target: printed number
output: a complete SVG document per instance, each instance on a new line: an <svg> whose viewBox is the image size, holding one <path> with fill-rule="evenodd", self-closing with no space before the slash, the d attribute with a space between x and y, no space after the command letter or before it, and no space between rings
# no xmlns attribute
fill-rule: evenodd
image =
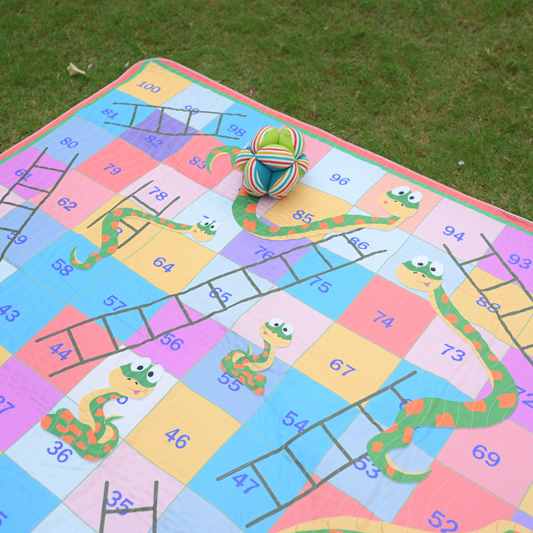
<svg viewBox="0 0 533 533"><path fill-rule="evenodd" d="M229 380L233 379L232 377L225 373L223 373L221 377L218 378L219 383L223 384L228 385L228 388L232 391L236 391L240 390L240 385L236 378L231 384ZM234 387L236 388L232 388L232 386Z"/></svg>
<svg viewBox="0 0 533 533"><path fill-rule="evenodd" d="M261 245L259 245L259 249L260 248L256 253L255 251L254 255L257 255L261 253L262 252L264 252L262 256L263 259L267 259L274 256L275 255L274 252L268 250L264 247Z"/></svg>
<svg viewBox="0 0 533 533"><path fill-rule="evenodd" d="M122 494L118 491L114 491L113 490L112 495L119 494L113 498L113 502L111 504L108 499L107 502L107 506L110 508L114 508L112 507L118 508L117 505L124 508L125 509L129 509L127 503L131 504L129 505L134 505L133 502L126 498L125 497L119 505L118 503L118 501L122 498ZM122 516L123 516L127 514L128 513L117 513Z"/></svg>
<svg viewBox="0 0 533 533"><path fill-rule="evenodd" d="M437 510L436 510L428 521L431 526L435 528L440 528L443 524L441 517L445 519L445 515ZM454 528L447 528L439 529L443 533L452 533L458 530L458 523L453 520L447 520L445 524L453 524ZM435 522L432 521L434 518Z"/></svg>
<svg viewBox="0 0 533 533"><path fill-rule="evenodd" d="M118 112L115 112L111 109L107 109L103 111L102 110L102 114L109 116L112 120L113 119L118 115Z"/></svg>
<svg viewBox="0 0 533 533"><path fill-rule="evenodd" d="M194 108L190 105L186 105L184 108L185 110L192 111L192 115L193 115L197 114L200 110L198 108Z"/></svg>
<svg viewBox="0 0 533 533"><path fill-rule="evenodd" d="M193 159L188 162L192 165L198 166L197 167L200 169L204 169L206 166L206 162L201 160L201 158L197 156L196 155Z"/></svg>
<svg viewBox="0 0 533 533"><path fill-rule="evenodd" d="M0 516L6 519L9 518L2 512L0 512ZM0 518L0 526L2 525L2 521Z"/></svg>
<svg viewBox="0 0 533 533"><path fill-rule="evenodd" d="M24 175L27 171L26 169L20 169L15 172L16 177L17 176L20 177ZM30 177L33 175L30 173L23 178L23 181L25 181Z"/></svg>
<svg viewBox="0 0 533 533"><path fill-rule="evenodd" d="M111 163L110 162L106 168L105 166L103 170L106 170L111 169L110 172L110 174L115 175L121 172L121 168Z"/></svg>
<svg viewBox="0 0 533 533"><path fill-rule="evenodd" d="M453 236L459 242L463 240L465 234L464 232L460 233L455 233L455 228L451 226L446 226L444 232L443 230L443 234L449 236Z"/></svg>
<svg viewBox="0 0 533 533"><path fill-rule="evenodd" d="M223 302L227 302L232 295L232 294L226 292L222 293L222 289L217 287L216 286L215 291L221 293L220 296ZM209 294L210 297L212 298L216 298L216 296L212 290Z"/></svg>
<svg viewBox="0 0 533 533"><path fill-rule="evenodd" d="M328 282L323 282L317 287L319 291L325 293L329 291L329 287L332 287L332 284ZM323 281L321 277L317 276L314 281L310 282L311 287L314 284L320 282L318 281Z"/></svg>
<svg viewBox="0 0 533 533"><path fill-rule="evenodd" d="M12 310L10 315L7 314L10 309L12 309L12 305L6 305L2 307L0 307L0 316L5 315L6 320L10 322L13 322L16 318L20 316L20 312L14 309Z"/></svg>
<svg viewBox="0 0 533 533"><path fill-rule="evenodd" d="M522 403L530 408L533 408L533 400L522 400ZM519 395L525 393L526 391L527 390L517 386L518 392L519 390ZM533 393L527 393L526 397L533 397Z"/></svg>
<svg viewBox="0 0 533 533"><path fill-rule="evenodd" d="M51 348L53 354L57 354L60 356L60 360L62 361L67 359L68 355L73 351L71 350L66 350L62 352L58 351L63 347L62 343L50 347L50 350Z"/></svg>
<svg viewBox="0 0 533 533"><path fill-rule="evenodd" d="M296 220L301 220L306 223L312 223L312 218L316 215L308 213L307 214L302 210L298 210L294 215L293 213L293 218L298 219Z"/></svg>
<svg viewBox="0 0 533 533"><path fill-rule="evenodd" d="M51 450L48 447L47 450L48 454L53 455L57 455L56 460L61 463L65 463L72 454L73 456L73 451L69 449L62 450L63 445L63 441L55 441L56 446ZM58 453L61 449L62 451Z"/></svg>
<svg viewBox="0 0 533 533"><path fill-rule="evenodd" d="M70 211L78 206L76 202L72 202L67 198L62 198L56 203L61 206L68 211Z"/></svg>
<svg viewBox="0 0 533 533"><path fill-rule="evenodd" d="M350 182L350 179L348 178L341 178L341 175L339 174L333 174L331 178L330 177L330 181L334 181L339 183L341 185L345 185Z"/></svg>
<svg viewBox="0 0 533 533"><path fill-rule="evenodd" d="M27 237L24 235L21 234L15 239L14 244L21 244L27 241ZM16 233L17 232L12 231L7 235L7 239L12 240Z"/></svg>
<svg viewBox="0 0 533 533"><path fill-rule="evenodd" d="M228 129L228 131L235 133L237 136L241 137L246 134L246 130L243 129L239 129L237 125L232 124Z"/></svg>
<svg viewBox="0 0 533 533"><path fill-rule="evenodd" d="M330 366L333 370L337 371L341 369L343 364L345 364L342 360L338 359L334 359L336 360L331 361ZM356 369L347 364L345 365L350 369L345 372L341 374L344 376L351 372L356 370Z"/></svg>
<svg viewBox="0 0 533 533"><path fill-rule="evenodd" d="M172 441L176 440L175 445L178 448L184 448L187 444L188 441L190 441L190 437L187 435L182 434L179 438L176 439L176 437L180 431L180 429L176 429L165 434L168 438L168 442L172 442Z"/></svg>
<svg viewBox="0 0 533 533"><path fill-rule="evenodd" d="M169 264L165 265L166 259L162 257L159 258L157 258L154 262L155 267L163 267L166 273L170 272L171 270L175 265L176 264Z"/></svg>
<svg viewBox="0 0 533 533"><path fill-rule="evenodd" d="M12 403L8 401L7 403L8 405L9 406L0 410L0 414L10 409L12 409L15 407ZM6 401L4 397L0 395L0 404L4 403Z"/></svg>
<svg viewBox="0 0 533 533"><path fill-rule="evenodd" d="M173 333L169 333L161 338L160 340L161 344L166 345L170 345L170 348L175 351L180 349L182 344L184 344L184 343L183 339L174 339L175 335ZM163 341L165 340L166 342Z"/></svg>
<svg viewBox="0 0 533 533"><path fill-rule="evenodd" d="M482 297L476 301L477 305L484 307L487 307L489 312L494 313L495 313L497 309L501 309L500 305L496 303L491 305L489 305L488 301L483 297Z"/></svg>
<svg viewBox="0 0 533 533"><path fill-rule="evenodd" d="M489 452L487 455L487 459L485 462L488 466L493 467L497 466L500 461L500 456L495 452ZM488 451L486 447L482 445L477 445L473 450L473 455L476 459L480 460L485 458L485 452Z"/></svg>
<svg viewBox="0 0 533 533"><path fill-rule="evenodd" d="M411 399L405 399L405 403L404 401L400 402L399 407L400 410L403 409L404 406L408 403L412 401Z"/></svg>
<svg viewBox="0 0 533 533"><path fill-rule="evenodd" d="M161 89L161 88L145 81L140 84L136 86L141 87L154 93L158 93Z"/></svg>
<svg viewBox="0 0 533 533"><path fill-rule="evenodd" d="M385 319L386 316L388 316L384 313L378 310L379 316L375 319L372 321L375 322L380 321L385 324L385 329L387 329L392 326L393 321L396 319L392 318ZM382 319L384 320L379 320Z"/></svg>
<svg viewBox="0 0 533 533"><path fill-rule="evenodd" d="M74 141L70 138L68 137L59 142L61 145L65 145L69 148L73 148L77 146L78 145L78 141Z"/></svg>
<svg viewBox="0 0 533 533"><path fill-rule="evenodd" d="M462 361L464 357L466 354L463 350L457 349L454 347L445 343L446 348L441 354L443 355L447 353L447 352L451 350L455 350L456 354L450 356L452 360L457 361Z"/></svg>
<svg viewBox="0 0 533 533"><path fill-rule="evenodd" d="M103 301L104 305L108 306L112 306L115 302L121 304L114 308L113 307L113 311L116 311L122 308L128 307L127 306L127 304L119 300L116 296L112 295L104 300Z"/></svg>
<svg viewBox="0 0 533 533"><path fill-rule="evenodd" d="M159 201L161 201L168 197L168 193L165 192L158 188L159 187L154 186L154 190L149 193L150 195L153 194L158 193L160 194L156 194L155 198Z"/></svg>
<svg viewBox="0 0 533 533"><path fill-rule="evenodd" d="M70 265L68 265L63 259L59 259L50 265L56 270L59 271L60 274L64 276L68 276L70 272L71 272L75 269Z"/></svg>
<svg viewBox="0 0 533 533"><path fill-rule="evenodd" d="M360 241L361 240L357 237L353 237L350 239L358 248L363 250L368 248L369 247L369 243Z"/></svg>
<svg viewBox="0 0 533 533"><path fill-rule="evenodd" d="M520 256L516 254L511 254L510 258L508 261L509 263L514 265L518 264L521 260ZM525 269L529 269L531 264L532 264L532 260L525 258L523 260L522 258L523 264L522 264L517 265L521 268Z"/></svg>
<svg viewBox="0 0 533 533"><path fill-rule="evenodd" d="M362 471L365 470L368 477L373 479L377 478L380 473L379 469L375 468L375 466L371 461L369 457L365 457L364 459L355 463L354 462L354 467L357 469ZM368 469L367 468L368 466L372 466L374 467L370 474ZM363 464L361 465L363 466L358 466L359 463ZM369 464L368 464L364 461L368 461Z"/></svg>
<svg viewBox="0 0 533 533"><path fill-rule="evenodd" d="M146 139L143 139L154 147L158 147L162 145L163 143L163 141L159 140L158 141L154 135L149 135Z"/></svg>
<svg viewBox="0 0 533 533"><path fill-rule="evenodd" d="M243 475L238 475L231 478L235 481L236 481L236 487L238 488L244 485L244 481L248 478L248 474L241 474ZM251 490L260 486L261 485L251 478L249 478L249 481L254 484L253 485L243 491L245 495L246 494Z"/></svg>
<svg viewBox="0 0 533 533"><path fill-rule="evenodd" d="M298 429L298 433L301 433L305 428L305 427L309 422L308 420L300 421L302 422L295 423L295 418L293 417L297 417L299 416L296 412L289 411L289 412L284 418L282 421L284 425L289 426L293 426ZM284 421L286 420L287 418L289 422Z"/></svg>

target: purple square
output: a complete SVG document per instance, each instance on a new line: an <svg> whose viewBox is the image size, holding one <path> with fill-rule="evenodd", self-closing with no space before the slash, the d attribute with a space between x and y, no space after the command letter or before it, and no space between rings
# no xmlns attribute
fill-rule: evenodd
<svg viewBox="0 0 533 533"><path fill-rule="evenodd" d="M140 131L136 129L128 129L119 137L141 150L155 160L161 162L174 154L189 142L193 137L189 135L181 135L173 136L167 134L178 134L185 133L186 129L186 125L179 121L163 113L163 116L160 124L162 110L156 110L146 119L134 127L150 131ZM198 130L189 126L186 133L196 134ZM157 129L160 133L154 133Z"/></svg>
<svg viewBox="0 0 533 533"><path fill-rule="evenodd" d="M45 415L62 399L63 394L13 356L0 367L0 390L2 394L0 398L4 400L0 405L0 416L2 430L0 432L0 449L6 450L41 419Z"/></svg>
<svg viewBox="0 0 533 533"><path fill-rule="evenodd" d="M517 511L513 517L512 520L517 523L529 528L533 531L533 517L520 510L517 510Z"/></svg>

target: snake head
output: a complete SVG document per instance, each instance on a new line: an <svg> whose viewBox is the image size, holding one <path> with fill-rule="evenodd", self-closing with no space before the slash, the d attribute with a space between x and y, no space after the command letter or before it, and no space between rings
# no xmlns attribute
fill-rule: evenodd
<svg viewBox="0 0 533 533"><path fill-rule="evenodd" d="M191 227L190 234L194 239L199 241L204 242L211 240L215 235L221 224L209 218L206 218Z"/></svg>
<svg viewBox="0 0 533 533"><path fill-rule="evenodd" d="M379 203L390 215L397 216L404 218L408 218L416 214L419 207L419 204L423 197L419 191L412 192L408 186L404 185L395 188L382 195L379 199Z"/></svg>
<svg viewBox="0 0 533 533"><path fill-rule="evenodd" d="M109 378L111 386L117 392L129 398L138 399L142 399L151 393L164 374L164 368L160 365L152 365L150 358L140 358L130 364L123 365L113 370L110 374Z"/></svg>
<svg viewBox="0 0 533 533"><path fill-rule="evenodd" d="M434 290L441 285L444 272L444 266L439 262L435 261L431 262L426 256L421 255L414 258L410 261L404 263L399 266L396 271L397 276L400 282L409 287L418 290Z"/></svg>
<svg viewBox="0 0 533 533"><path fill-rule="evenodd" d="M276 347L287 347L291 342L294 329L292 325L284 323L282 319L274 318L260 327L259 332L262 338L270 344Z"/></svg>

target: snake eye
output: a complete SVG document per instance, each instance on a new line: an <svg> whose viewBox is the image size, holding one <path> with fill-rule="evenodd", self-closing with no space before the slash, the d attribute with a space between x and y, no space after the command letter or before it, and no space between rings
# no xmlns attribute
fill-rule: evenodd
<svg viewBox="0 0 533 533"><path fill-rule="evenodd" d="M283 320L279 318L274 318L269 321L268 324L273 327L276 328L283 324Z"/></svg>
<svg viewBox="0 0 533 533"><path fill-rule="evenodd" d="M137 361L133 362L130 366L131 371L135 372L139 372L144 370L150 366L152 361L148 358L142 358Z"/></svg>
<svg viewBox="0 0 533 533"><path fill-rule="evenodd" d="M444 266L439 262L436 261L431 263L430 267L430 271L433 275L441 277L444 273Z"/></svg>
<svg viewBox="0 0 533 533"><path fill-rule="evenodd" d="M220 225L220 223L219 222L215 222L211 224L210 229L211 231L215 231L219 229Z"/></svg>
<svg viewBox="0 0 533 533"><path fill-rule="evenodd" d="M147 376L146 375L147 379L150 383L156 383L162 378L164 374L164 370L162 366L160 365L155 365L148 371Z"/></svg>
<svg viewBox="0 0 533 533"><path fill-rule="evenodd" d="M206 227L212 224L214 220L207 218L206 219L202 221L197 225L204 227Z"/></svg>
<svg viewBox="0 0 533 533"><path fill-rule="evenodd" d="M401 187L397 187L392 190L392 194L396 195L397 196L402 196L407 194L410 192L410 188L407 186L399 186Z"/></svg>
<svg viewBox="0 0 533 533"><path fill-rule="evenodd" d="M292 335L294 328L291 324L284 324L282 328L283 333L286 335Z"/></svg>
<svg viewBox="0 0 533 533"><path fill-rule="evenodd" d="M426 266L428 264L429 260L426 256L421 255L414 258L411 262L413 266L417 267L417 268Z"/></svg>
<svg viewBox="0 0 533 533"><path fill-rule="evenodd" d="M417 191L412 193L408 196L408 198L409 202L414 203L419 203L422 199L423 197L421 192Z"/></svg>

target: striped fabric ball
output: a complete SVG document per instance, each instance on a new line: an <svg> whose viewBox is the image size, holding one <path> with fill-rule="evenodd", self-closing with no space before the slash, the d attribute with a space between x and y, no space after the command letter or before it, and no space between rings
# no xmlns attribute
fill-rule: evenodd
<svg viewBox="0 0 533 533"><path fill-rule="evenodd" d="M243 172L243 188L249 195L260 196L267 194L277 199L286 197L309 169L309 161L304 153L305 141L302 135L293 128L285 127L280 130L273 127L263 127L255 135L250 143L237 155L235 167Z"/></svg>

